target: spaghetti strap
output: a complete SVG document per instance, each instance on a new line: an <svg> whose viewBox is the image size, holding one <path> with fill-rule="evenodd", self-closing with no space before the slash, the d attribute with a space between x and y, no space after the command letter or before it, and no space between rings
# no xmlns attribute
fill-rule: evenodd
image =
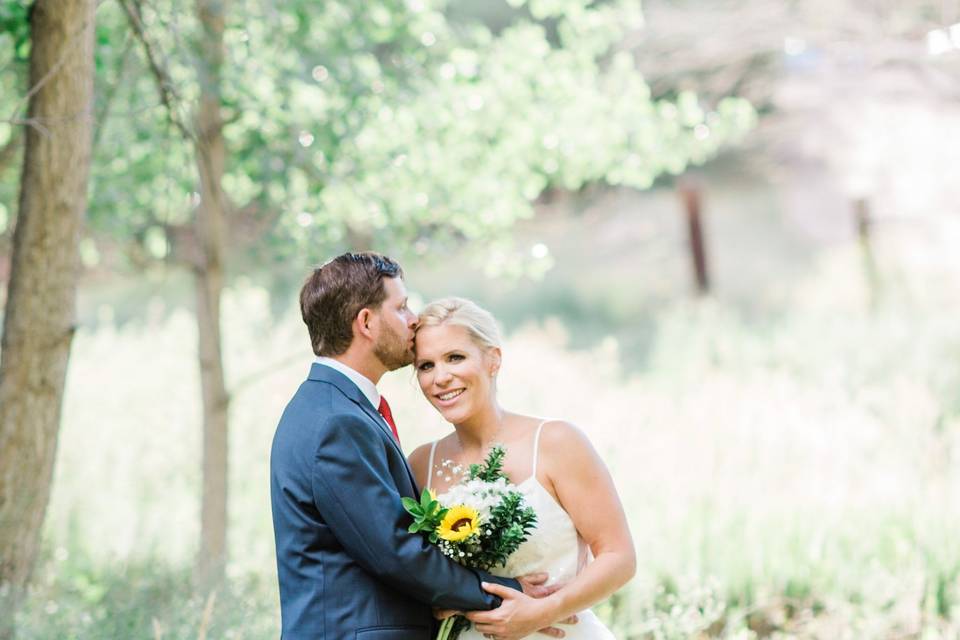
<svg viewBox="0 0 960 640"><path fill-rule="evenodd" d="M436 448L438 443L437 439L432 443L430 452L427 473L427 482L426 487L429 491L431 488L433 472L433 466Z"/></svg>
<svg viewBox="0 0 960 640"><path fill-rule="evenodd" d="M533 448L533 460L531 477L535 478L537 472L539 449L539 440L543 426L550 420L548 419L543 419L537 427Z"/></svg>

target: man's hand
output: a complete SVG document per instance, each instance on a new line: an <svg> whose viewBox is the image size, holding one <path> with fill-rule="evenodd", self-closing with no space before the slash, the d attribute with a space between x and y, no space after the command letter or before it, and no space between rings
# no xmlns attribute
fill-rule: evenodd
<svg viewBox="0 0 960 640"><path fill-rule="evenodd" d="M523 593L498 584L482 583L483 588L489 593L499 596L502 600L501 607L491 611L468 612L465 616L474 623L478 632L499 640L513 640L522 638L536 632L555 638L562 638L566 635L563 630L550 626L552 615L549 605L538 599L556 591L558 587L545 587L540 584L546 580L545 573L532 576L525 576L519 580L524 588ZM526 594L528 585L539 594L536 598ZM561 621L567 623L576 623L576 616Z"/></svg>

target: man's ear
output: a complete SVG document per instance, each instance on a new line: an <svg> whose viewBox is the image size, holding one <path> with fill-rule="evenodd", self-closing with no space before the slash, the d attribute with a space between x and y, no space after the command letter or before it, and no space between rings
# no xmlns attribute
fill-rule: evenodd
<svg viewBox="0 0 960 640"><path fill-rule="evenodd" d="M374 315L369 308L362 308L354 320L354 331L355 335L360 335L372 340L374 339L373 331Z"/></svg>

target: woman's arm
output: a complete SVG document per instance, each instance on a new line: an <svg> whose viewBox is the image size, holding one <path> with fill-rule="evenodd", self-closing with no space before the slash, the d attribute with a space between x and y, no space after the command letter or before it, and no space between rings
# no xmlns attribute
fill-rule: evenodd
<svg viewBox="0 0 960 640"><path fill-rule="evenodd" d="M521 638L543 627L561 622L609 596L623 585L634 575L636 568L635 552L624 512L611 477L604 464L584 434L570 423L552 422L545 426L540 439L539 468L538 477L547 479L542 484L553 492L596 557L578 576L551 595L536 601L497 585L484 585L485 590L504 599L501 607L493 611L468 613L466 617L475 623L478 632L510 640Z"/></svg>
<svg viewBox="0 0 960 640"><path fill-rule="evenodd" d="M545 600L553 610L553 620L560 620L600 602L615 592L632 578L636 570L636 556L626 517L611 476L604 463L582 431L567 422L551 422L543 427L540 442L540 477L545 476L563 508L570 516L577 530L593 553L594 559L576 578Z"/></svg>

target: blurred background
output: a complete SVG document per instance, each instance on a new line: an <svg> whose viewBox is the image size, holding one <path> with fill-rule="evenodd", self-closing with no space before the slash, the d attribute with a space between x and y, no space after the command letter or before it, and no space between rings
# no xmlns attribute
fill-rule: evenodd
<svg viewBox="0 0 960 640"><path fill-rule="evenodd" d="M637 578L596 610L622 640L699 638L960 639L960 178L960 2L864 0L647 0L410 0L358 1L0 0L0 273L4 331L0 388L0 592L4 638L276 638L279 612L268 482L269 445L279 414L313 360L297 306L298 287L311 267L344 250L378 249L402 260L415 307L442 295L469 296L496 314L506 332L500 398L512 410L572 420L584 429L611 468L628 513L640 558ZM422 398L409 369L383 379L407 451L449 429Z"/></svg>

